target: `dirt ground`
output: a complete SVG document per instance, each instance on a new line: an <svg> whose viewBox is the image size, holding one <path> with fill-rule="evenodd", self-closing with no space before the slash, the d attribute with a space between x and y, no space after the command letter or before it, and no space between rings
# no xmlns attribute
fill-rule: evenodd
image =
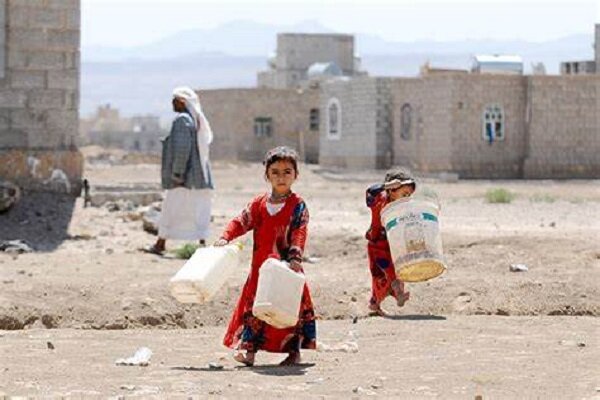
<svg viewBox="0 0 600 400"><path fill-rule="evenodd" d="M168 294L167 281L184 263L172 256L164 258L138 253L137 248L152 243L155 237L143 231L139 220L132 220L132 211L110 211L105 207L83 207L80 198L72 207L73 215L64 233L39 234L38 226L48 228L52 205L44 204L45 211L29 215L26 225L37 232L35 248L45 250L43 238L54 235L52 249L17 256L0 252L0 330L0 392L9 395L178 397L196 396L251 397L259 390L266 397L332 397L472 398L478 394L492 398L538 397L543 398L599 398L600 387L600 356L597 339L600 335L600 181L460 181L448 184L432 178L419 180L420 189L438 195L442 206L441 222L448 272L431 282L408 285L412 299L400 310L390 301L383 304L390 318L368 318L366 306L370 290L364 235L370 216L364 202L364 188L383 177L381 170L351 174L303 165L295 190L305 198L311 215L305 270L320 318L319 336L329 343L344 341L349 331L358 332L359 353L306 353L306 366L292 369L271 367L277 356L266 355L257 362L268 366L236 370L219 341L248 269L249 251L244 254L244 264L213 302L203 305L180 305ZM267 189L260 164L216 162L213 166L217 188L214 194L212 239L216 238L223 227L255 194ZM158 188L159 166L155 164L112 165L98 162L86 165L86 176L94 188ZM114 359L131 355L138 346L148 346L155 352L150 367L115 367ZM508 204L488 204L484 193L491 188L506 188L518 196ZM21 214L0 216L3 235L9 234L8 223L23 225ZM224 364L225 370L217 373L204 367L213 360ZM510 264L527 264L528 272L509 272ZM173 249L182 243L169 241L168 246Z"/></svg>

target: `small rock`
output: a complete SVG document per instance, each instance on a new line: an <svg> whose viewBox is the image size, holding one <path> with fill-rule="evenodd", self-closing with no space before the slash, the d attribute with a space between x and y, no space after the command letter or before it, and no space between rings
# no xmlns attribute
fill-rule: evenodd
<svg viewBox="0 0 600 400"><path fill-rule="evenodd" d="M208 365L208 369L211 370L223 370L224 368L224 366L218 363L214 362L210 362Z"/></svg>
<svg viewBox="0 0 600 400"><path fill-rule="evenodd" d="M53 342L48 341L47 344L47 348L51 350L54 350L55 348L55 346L51 343Z"/></svg>
<svg viewBox="0 0 600 400"><path fill-rule="evenodd" d="M556 227L556 223L554 222L552 222L548 225L553 228Z"/></svg>
<svg viewBox="0 0 600 400"><path fill-rule="evenodd" d="M111 248L107 248L106 250L105 248L105 253L109 255L113 254L114 252L115 251Z"/></svg>
<svg viewBox="0 0 600 400"><path fill-rule="evenodd" d="M8 240L6 241L0 241L0 250L10 254L15 254L30 253L34 251L31 246L26 243L25 241L21 240Z"/></svg>
<svg viewBox="0 0 600 400"><path fill-rule="evenodd" d="M122 385L121 384L120 389L132 391L135 390L135 385Z"/></svg>
<svg viewBox="0 0 600 400"><path fill-rule="evenodd" d="M510 271L513 272L524 272L528 271L528 269L527 265L523 264L511 264L509 268Z"/></svg>

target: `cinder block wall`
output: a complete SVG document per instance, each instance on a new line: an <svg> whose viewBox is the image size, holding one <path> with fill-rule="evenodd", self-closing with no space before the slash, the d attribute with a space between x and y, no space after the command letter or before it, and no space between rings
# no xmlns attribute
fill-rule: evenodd
<svg viewBox="0 0 600 400"><path fill-rule="evenodd" d="M285 145L295 148L306 161L314 162L318 159L318 150L319 132L309 130L311 108L318 108L318 94L316 90L276 89L258 88L260 89L229 89L207 90L199 92L204 110L216 136L210 150L212 159L227 158L261 162L266 151L276 146ZM273 132L271 137L257 137L254 132L254 120L258 117L272 118L272 126Z"/></svg>
<svg viewBox="0 0 600 400"><path fill-rule="evenodd" d="M600 178L600 104L598 97L600 86L600 75L549 77L529 77L530 118L529 127L530 136L528 157L525 162L524 176L528 178Z"/></svg>
<svg viewBox="0 0 600 400"><path fill-rule="evenodd" d="M319 164L326 167L341 167L354 169L367 168L377 168L377 107L378 91L376 78L362 77L346 81L337 81L327 82L322 85L320 105L321 114ZM339 99L341 110L341 133L339 139L330 139L327 134L327 110L330 99Z"/></svg>
<svg viewBox="0 0 600 400"><path fill-rule="evenodd" d="M600 23L596 24L595 25L595 68L596 74L600 74Z"/></svg>
<svg viewBox="0 0 600 400"><path fill-rule="evenodd" d="M0 12L4 12L4 55L3 73L0 79L0 178L14 181L27 188L61 191L75 193L79 192L83 163L82 158L76 147L78 124L80 58L80 0L31 1L27 0L0 0Z"/></svg>
<svg viewBox="0 0 600 400"><path fill-rule="evenodd" d="M523 162L526 150L526 128L525 123L526 101L526 78L522 76L492 75L479 75L473 74L453 77L455 90L452 101L448 104L452 119L451 165L453 171L466 178L518 178L523 176ZM483 114L487 105L498 105L502 108L504 117L504 139L490 142L483 137Z"/></svg>

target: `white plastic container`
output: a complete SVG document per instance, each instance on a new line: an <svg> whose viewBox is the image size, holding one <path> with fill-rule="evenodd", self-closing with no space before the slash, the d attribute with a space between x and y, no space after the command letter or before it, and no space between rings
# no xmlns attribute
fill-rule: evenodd
<svg viewBox="0 0 600 400"><path fill-rule="evenodd" d="M419 282L429 280L443 273L446 268L443 256L442 244L438 220L439 208L431 202L413 199L399 199L389 204L382 209L381 216L381 221L386 231L392 257L398 278L407 282Z"/></svg>
<svg viewBox="0 0 600 400"><path fill-rule="evenodd" d="M238 243L219 247L213 247L213 246L197 249L193 255L176 274L170 281L169 286L170 292L179 302L186 303L203 303L212 299L217 292L230 277L240 261L239 256L241 251L242 245Z"/></svg>
<svg viewBox="0 0 600 400"><path fill-rule="evenodd" d="M258 285L255 299L252 311L255 317L279 329L295 326L298 321L303 290L305 283L305 276L290 269L287 262L269 258L262 265L259 271Z"/></svg>

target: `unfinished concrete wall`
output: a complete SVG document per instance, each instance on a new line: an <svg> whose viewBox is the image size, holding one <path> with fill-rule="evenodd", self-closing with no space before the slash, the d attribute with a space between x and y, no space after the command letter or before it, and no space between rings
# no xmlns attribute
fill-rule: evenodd
<svg viewBox="0 0 600 400"><path fill-rule="evenodd" d="M316 162L318 158L319 131L310 129L310 110L318 108L318 93L314 90L299 91L294 89L230 89L208 90L199 92L205 113L210 122L215 135L214 141L211 147L211 159L227 158L261 162L266 151L276 146L285 145L295 148L307 162ZM256 119L270 119L271 135L257 135L255 129Z"/></svg>
<svg viewBox="0 0 600 400"><path fill-rule="evenodd" d="M394 144L394 164L405 166L419 171L430 172L447 171L451 170L452 141L451 143L453 124L451 108L455 94L456 88L455 78L448 74L437 74L426 78L402 79L395 79L392 85Z"/></svg>
<svg viewBox="0 0 600 400"><path fill-rule="evenodd" d="M528 119L530 136L528 157L525 162L524 176L530 178L598 178L600 174L600 105L598 98L600 83L600 76L596 75L587 76L529 77L529 106Z"/></svg>
<svg viewBox="0 0 600 400"><path fill-rule="evenodd" d="M272 62L271 69L257 73L258 87L283 88L295 87L307 79L307 70L312 64L320 62L335 62L342 70L344 75L351 76L355 74L354 48L354 36L343 34L307 34L283 33L277 35L277 44L276 57Z"/></svg>
<svg viewBox="0 0 600 400"><path fill-rule="evenodd" d="M361 168L377 168L377 113L378 85L376 78L361 77L357 79L333 81L323 84L321 94L320 109L321 117L319 160L319 164L326 167L330 166L356 169ZM334 102L339 103L340 127L339 135L330 135L328 131L328 110Z"/></svg>
<svg viewBox="0 0 600 400"><path fill-rule="evenodd" d="M5 59L2 67L4 72L0 80L0 178L14 181L25 187L46 190L65 191L75 193L79 190L83 164L82 158L76 147L78 123L80 53L80 2L76 0L35 1L5 0L0 3L4 12L5 22L3 26L5 37Z"/></svg>

